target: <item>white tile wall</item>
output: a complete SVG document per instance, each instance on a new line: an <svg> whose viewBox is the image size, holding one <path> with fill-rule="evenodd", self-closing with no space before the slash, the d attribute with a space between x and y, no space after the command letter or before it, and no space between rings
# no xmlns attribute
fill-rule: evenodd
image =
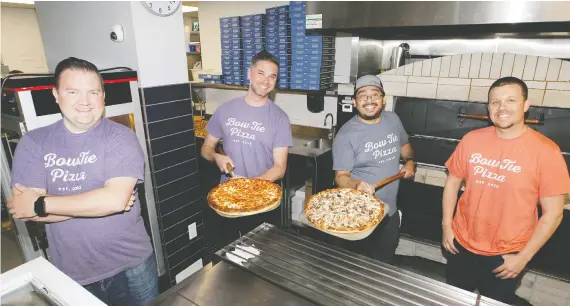
<svg viewBox="0 0 570 306"><path fill-rule="evenodd" d="M437 84L432 84L412 83L408 83L407 90L407 96L412 97L426 98L430 98L432 99L436 97Z"/></svg>
<svg viewBox="0 0 570 306"><path fill-rule="evenodd" d="M546 88L546 89L561 90L570 91L570 82L548 82Z"/></svg>
<svg viewBox="0 0 570 306"><path fill-rule="evenodd" d="M405 75L405 66L400 66L402 67L398 67L396 70L396 75L401 75L401 76Z"/></svg>
<svg viewBox="0 0 570 306"><path fill-rule="evenodd" d="M471 82L471 86L484 86L489 87L493 84L495 80L489 79L472 79Z"/></svg>
<svg viewBox="0 0 570 306"><path fill-rule="evenodd" d="M531 105L536 105L538 106L542 105L544 97L545 91L544 89L529 89L529 93L528 97L529 101L530 99Z"/></svg>
<svg viewBox="0 0 570 306"><path fill-rule="evenodd" d="M522 79L524 69L526 61L526 55L518 54L515 57L512 74L512 76Z"/></svg>
<svg viewBox="0 0 570 306"><path fill-rule="evenodd" d="M458 85L469 86L471 83L471 79L465 78L439 78L438 83L438 84L449 85Z"/></svg>
<svg viewBox="0 0 570 306"><path fill-rule="evenodd" d="M390 95L388 95L385 97L386 101L385 110L388 111L393 111L393 99L394 97Z"/></svg>
<svg viewBox="0 0 570 306"><path fill-rule="evenodd" d="M406 96L406 92L407 84L406 82L387 82L383 81L384 88L387 94L395 96Z"/></svg>
<svg viewBox="0 0 570 306"><path fill-rule="evenodd" d="M412 75L415 76L421 76L422 74L422 65L423 61L413 62L413 71Z"/></svg>
<svg viewBox="0 0 570 306"><path fill-rule="evenodd" d="M546 76L549 64L550 59L546 57L539 57L537 62L536 69L534 77L534 80L543 81L546 79Z"/></svg>
<svg viewBox="0 0 570 306"><path fill-rule="evenodd" d="M570 82L570 61L563 61L561 66L561 70L560 72L558 81Z"/></svg>
<svg viewBox="0 0 570 306"><path fill-rule="evenodd" d="M493 53L483 53L482 56L481 63L481 67L479 73L479 78L489 78L490 74L491 66L492 65Z"/></svg>
<svg viewBox="0 0 570 306"><path fill-rule="evenodd" d="M404 67L404 75L413 75L413 64L409 64L402 67Z"/></svg>
<svg viewBox="0 0 570 306"><path fill-rule="evenodd" d="M570 91L550 90L546 90L544 97L543 104L544 106L561 107L570 108Z"/></svg>
<svg viewBox="0 0 570 306"><path fill-rule="evenodd" d="M408 82L413 83L434 84L438 83L438 78L436 77L420 77L412 76L408 78Z"/></svg>
<svg viewBox="0 0 570 306"><path fill-rule="evenodd" d="M453 100L466 101L469 97L469 91L470 87L468 86L448 85L444 85L440 84L437 89L436 99Z"/></svg>
<svg viewBox="0 0 570 306"><path fill-rule="evenodd" d="M471 60L468 77L471 78L478 78L479 76L481 64L482 53L475 53L471 55Z"/></svg>
<svg viewBox="0 0 570 306"><path fill-rule="evenodd" d="M488 92L490 87L482 87L472 86L470 89L469 97L468 101L479 102L488 102Z"/></svg>
<svg viewBox="0 0 570 306"><path fill-rule="evenodd" d="M503 58L504 54L502 53L493 53L493 58L491 64L491 68L489 78L493 79L497 79L500 78L501 71L502 67Z"/></svg>
<svg viewBox="0 0 570 306"><path fill-rule="evenodd" d="M523 80L534 80L534 74L535 74L538 57L536 56L527 56L527 57L523 74Z"/></svg>
<svg viewBox="0 0 570 306"><path fill-rule="evenodd" d="M465 78L469 77L469 73L471 61L471 54L463 54L462 53L461 58L459 73L459 77L461 78Z"/></svg>
<svg viewBox="0 0 570 306"><path fill-rule="evenodd" d="M431 71L430 75L436 77L437 77L441 74L440 73L442 59L441 57L439 58L432 59L431 70ZM570 68L569 71L570 73Z"/></svg>
<svg viewBox="0 0 570 306"><path fill-rule="evenodd" d="M524 79L529 89L529 99L533 105L539 105L570 108L570 62L541 57L509 53L475 53L468 54L448 56L416 62L382 74L381 78L389 95L471 101L476 102L487 102L488 89L497 78L510 75ZM392 109L393 105L388 104L386 109Z"/></svg>
<svg viewBox="0 0 570 306"><path fill-rule="evenodd" d="M408 80L408 76L391 75L387 75L383 73L379 76L382 82L407 82Z"/></svg>
<svg viewBox="0 0 570 306"><path fill-rule="evenodd" d="M536 81L525 81L526 84L529 89L546 89L546 83L548 82Z"/></svg>
<svg viewBox="0 0 570 306"><path fill-rule="evenodd" d="M431 76L431 69L432 59L427 59L422 62L422 71L421 75L424 76Z"/></svg>
<svg viewBox="0 0 570 306"><path fill-rule="evenodd" d="M439 76L442 77L449 77L449 74L451 62L451 56L446 56L442 58L441 59L440 73Z"/></svg>
<svg viewBox="0 0 570 306"><path fill-rule="evenodd" d="M459 77L459 73L461 61L461 54L457 54L459 55L452 55L451 57L451 61L450 68L449 77Z"/></svg>
<svg viewBox="0 0 570 306"><path fill-rule="evenodd" d="M381 74L383 75L396 75L396 69L393 69L386 71Z"/></svg>
<svg viewBox="0 0 570 306"><path fill-rule="evenodd" d="M513 68L515 55L511 53L505 53L503 58L503 62L501 70L501 77L511 76Z"/></svg>
<svg viewBox="0 0 570 306"><path fill-rule="evenodd" d="M558 80L562 62L560 59L550 59L546 77L547 82L548 81L556 81Z"/></svg>

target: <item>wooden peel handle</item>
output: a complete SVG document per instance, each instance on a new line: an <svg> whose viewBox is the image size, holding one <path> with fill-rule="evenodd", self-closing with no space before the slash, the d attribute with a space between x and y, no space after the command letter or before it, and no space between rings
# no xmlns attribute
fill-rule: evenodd
<svg viewBox="0 0 570 306"><path fill-rule="evenodd" d="M230 177L234 177L234 173L233 170L234 170L230 162L227 162L226 164L226 168Z"/></svg>
<svg viewBox="0 0 570 306"><path fill-rule="evenodd" d="M459 114L459 117L462 118L480 119L481 120L487 120L490 118L486 115L482 115L466 114Z"/></svg>
<svg viewBox="0 0 570 306"><path fill-rule="evenodd" d="M403 172L398 173L400 174L394 175L379 182L375 185L375 189L377 189L391 182L404 177L405 173Z"/></svg>

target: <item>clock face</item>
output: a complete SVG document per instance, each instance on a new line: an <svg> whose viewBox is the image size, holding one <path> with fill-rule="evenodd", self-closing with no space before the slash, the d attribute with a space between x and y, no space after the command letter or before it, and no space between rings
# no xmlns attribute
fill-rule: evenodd
<svg viewBox="0 0 570 306"><path fill-rule="evenodd" d="M181 1L142 1L143 6L152 13L158 16L162 17L171 15L178 10L181 4Z"/></svg>

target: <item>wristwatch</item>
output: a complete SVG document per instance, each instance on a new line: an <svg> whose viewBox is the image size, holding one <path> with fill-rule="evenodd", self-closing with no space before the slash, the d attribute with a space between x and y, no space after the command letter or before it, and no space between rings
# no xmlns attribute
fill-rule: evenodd
<svg viewBox="0 0 570 306"><path fill-rule="evenodd" d="M40 217L46 217L47 215L46 211L45 210L45 196L40 196L34 203L34 210L36 214Z"/></svg>
<svg viewBox="0 0 570 306"><path fill-rule="evenodd" d="M412 158L414 157L412 157L404 159L404 163L405 165L408 161L412 161L415 168L416 166L417 168L417 162Z"/></svg>

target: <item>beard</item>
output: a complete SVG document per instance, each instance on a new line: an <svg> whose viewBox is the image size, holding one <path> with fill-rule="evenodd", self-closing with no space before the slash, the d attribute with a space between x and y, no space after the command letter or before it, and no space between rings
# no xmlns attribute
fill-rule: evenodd
<svg viewBox="0 0 570 306"><path fill-rule="evenodd" d="M265 94L262 93L262 90L257 87L257 85L256 85L251 82L250 83L250 87L251 87L253 92L258 96L262 98L264 98L268 97L271 91L269 91Z"/></svg>
<svg viewBox="0 0 570 306"><path fill-rule="evenodd" d="M382 107L379 107L378 111L372 114L373 115L368 115L364 113L360 112L361 111L357 108L356 108L358 116L362 119L365 120L374 120L379 118L381 114L382 110Z"/></svg>
<svg viewBox="0 0 570 306"><path fill-rule="evenodd" d="M496 120L492 120L494 125L499 128L504 130L508 129L512 127L519 122L515 121L507 122L500 122L502 121L498 118L494 119ZM497 117L503 114L504 114L512 116L514 115L510 112L506 112L502 113L501 112L496 115ZM524 118L523 121L524 123Z"/></svg>

